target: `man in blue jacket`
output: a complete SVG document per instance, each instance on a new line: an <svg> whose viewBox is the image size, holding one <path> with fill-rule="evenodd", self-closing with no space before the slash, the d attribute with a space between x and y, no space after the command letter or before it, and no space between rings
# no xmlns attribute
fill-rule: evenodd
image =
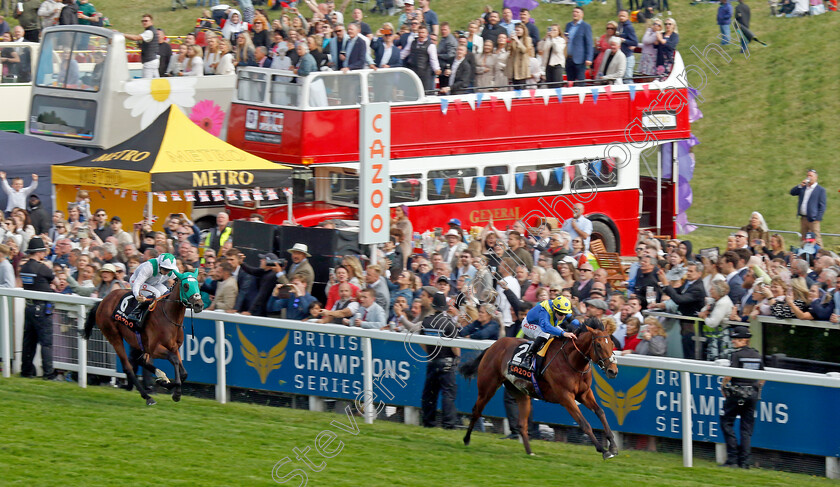
<svg viewBox="0 0 840 487"><path fill-rule="evenodd" d="M717 23L719 26L722 37L721 41L721 45L725 45L729 44L730 36L730 26L733 15L733 9L732 5L728 3L728 0L720 0L720 5L717 14Z"/></svg>
<svg viewBox="0 0 840 487"><path fill-rule="evenodd" d="M816 170L810 169L807 173L807 177L798 185L791 189L790 194L798 197L797 215L800 217L801 227L801 233L803 236L809 232L813 232L815 236L816 244L822 247L822 242L820 230L820 223L823 218L826 207L826 189L817 183L818 174Z"/></svg>
<svg viewBox="0 0 840 487"><path fill-rule="evenodd" d="M567 80L571 81L584 80L586 70L592 63L594 48L591 25L583 21L584 15L583 7L574 7L572 15L573 21L566 24L565 31L568 40L566 68Z"/></svg>
<svg viewBox="0 0 840 487"><path fill-rule="evenodd" d="M621 49L626 59L626 68L624 78L625 83L632 83L632 78L634 73L635 59L633 52L634 48L639 45L638 39L633 26L630 20L630 13L626 10L620 10L618 14L619 26L616 35L622 39Z"/></svg>

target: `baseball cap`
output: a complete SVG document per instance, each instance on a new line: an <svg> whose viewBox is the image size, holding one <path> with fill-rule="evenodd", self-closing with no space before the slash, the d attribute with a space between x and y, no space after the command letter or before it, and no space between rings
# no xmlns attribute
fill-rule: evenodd
<svg viewBox="0 0 840 487"><path fill-rule="evenodd" d="M453 218L449 220L448 224L451 225L455 225L460 227L462 225L460 219L454 218Z"/></svg>
<svg viewBox="0 0 840 487"><path fill-rule="evenodd" d="M116 222L122 222L121 218L118 216L114 216L109 220L112 222L118 221Z"/></svg>
<svg viewBox="0 0 840 487"><path fill-rule="evenodd" d="M268 264L275 264L279 262L279 260L277 256L273 253L267 253L263 254L259 254L259 258L261 259L265 259L267 265Z"/></svg>

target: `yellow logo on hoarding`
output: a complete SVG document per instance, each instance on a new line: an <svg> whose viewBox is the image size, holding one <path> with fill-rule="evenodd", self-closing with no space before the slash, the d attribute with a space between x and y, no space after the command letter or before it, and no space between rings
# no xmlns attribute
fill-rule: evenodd
<svg viewBox="0 0 840 487"><path fill-rule="evenodd" d="M650 369L644 378L632 387L625 393L622 391L616 392L610 384L598 373L593 373L597 392L602 406L613 411L616 416L619 425L622 425L627 415L631 412L639 409L646 396L646 389L650 375Z"/></svg>
<svg viewBox="0 0 840 487"><path fill-rule="evenodd" d="M241 350L248 366L252 367L258 372L262 384L265 384L268 376L271 372L280 368L286 355L285 349L287 345L289 337L289 333L268 352L261 352L248 340L237 325L237 330L241 345Z"/></svg>

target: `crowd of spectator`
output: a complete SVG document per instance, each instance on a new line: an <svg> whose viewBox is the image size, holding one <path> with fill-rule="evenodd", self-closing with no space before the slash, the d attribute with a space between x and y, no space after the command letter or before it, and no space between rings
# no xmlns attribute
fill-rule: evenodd
<svg viewBox="0 0 840 487"><path fill-rule="evenodd" d="M239 0L237 8L217 4L203 11L194 31L179 39L181 45L171 45L160 28L156 39L146 32L154 26L152 17L144 14L143 34L126 34L127 39L139 42L144 64L151 61L150 52L157 51L157 74L147 73L143 76L198 76L233 73L240 66L256 66L294 72L302 77L319 70L343 71L403 67L416 71L427 92L458 93L480 88L549 86L563 81L564 72L569 83L593 78L616 84L629 81L636 75L665 77L670 73L679 37L675 19L659 19L656 9L663 13L663 6L652 0L643 1L635 21L645 24L645 36L637 36L629 10L620 10L615 21L608 21L602 36L595 37L581 6L573 7L569 23L538 26L527 8L494 10L489 6L466 25L456 26L440 18L427 0L397 0L397 7L382 4L372 8L395 18L374 29L366 22L363 8L354 8L347 19L343 13L350 1L337 8L333 0L292 2L278 13L279 2L271 9L255 8L251 0ZM37 43L42 27L69 24L106 25L107 19L87 0L25 0L14 14L21 24L20 38ZM181 0L173 0L172 9L188 6ZM642 51L639 64L635 60L637 47ZM308 15L299 10L305 4Z"/></svg>
<svg viewBox="0 0 840 487"><path fill-rule="evenodd" d="M49 249L48 259L56 276L55 292L100 297L118 289L128 289L127 280L139 264L164 252L175 254L180 272L198 269L202 295L208 309L398 332L420 330L423 319L431 314L434 294L441 291L447 297L450 315L459 323L461 336L483 339L517 336L523 315L541 301L565 295L573 304L574 314L603 318L613 335L617 349L625 353L666 354L664 326L643 312L649 310L702 318L701 333L707 337L703 358L717 358L727 346L723 330L728 321L748 321L759 316L840 322L840 258L820 245L819 236L809 231L799 247L787 247L783 234L771 233L761 213L754 212L745 226L730 236L724 249L693 249L691 241L660 240L642 231L635 247L637 259L629 266L627 282L618 281L599 265L590 248L593 230L582 203L575 206L574 215L556 229L548 221L537 228L526 228L520 221L504 231L490 223L474 237L452 218L433 247L417 254L408 207L396 208L389 242L378 250L377 264L368 264L365 256L347 255L333 265L324 291L313 297L315 278L306 241L288 248L289 262L272 253L261 254L259 267L246 264L243 253L236 247L229 215L219 212L214 227L202 233L185 214L167 216L163 231L154 231L147 221L125 230L121 218L101 208L92 210L85 190L63 210L48 215L35 194L36 175L27 187L20 177L9 181L0 173L9 202L0 230L0 286L14 287L31 238L39 236ZM687 321L682 328L683 356L694 357L693 323ZM814 170L792 193L805 193L797 188L810 189L811 204L821 195ZM808 199L797 207L807 213Z"/></svg>

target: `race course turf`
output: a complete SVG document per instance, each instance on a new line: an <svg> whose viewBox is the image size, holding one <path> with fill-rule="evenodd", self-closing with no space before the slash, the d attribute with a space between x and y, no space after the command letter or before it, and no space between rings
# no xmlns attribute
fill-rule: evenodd
<svg viewBox="0 0 840 487"><path fill-rule="evenodd" d="M287 485L368 486L480 486L537 485L598 486L639 485L790 486L834 484L827 479L754 469L747 471L720 468L709 462L696 460L694 469L682 468L679 455L631 451L605 462L593 447L534 441L535 457L527 457L518 442L497 440L496 435L476 433L469 448L462 444L463 431L433 430L381 421L369 426L356 417L355 427L345 414L321 413L236 403L221 405L211 400L186 397L178 404L162 393L155 396L159 404L147 408L138 394L106 387L80 388L74 384L14 378L0 381L0 485L52 486L137 485L277 485L272 479L272 468L287 456L291 460L277 469L280 478L298 468L307 472L307 485L300 476L288 478ZM332 458L325 459L313 450L315 440L323 431L331 431L338 437L328 446L329 432L320 436L324 451L338 450ZM296 459L294 447L302 451L309 446L308 457L320 471L316 472Z"/></svg>

